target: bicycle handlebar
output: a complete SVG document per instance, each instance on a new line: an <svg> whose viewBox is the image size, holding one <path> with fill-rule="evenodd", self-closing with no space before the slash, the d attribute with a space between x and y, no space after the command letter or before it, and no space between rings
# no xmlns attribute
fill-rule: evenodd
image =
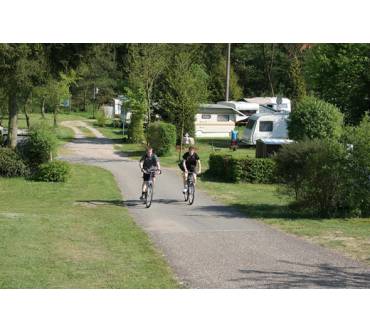
<svg viewBox="0 0 370 333"><path fill-rule="evenodd" d="M162 171L158 169L154 169L149 171L147 171L144 169L142 169L142 171L144 174L148 174L155 173L159 171L159 175L160 173L161 175Z"/></svg>

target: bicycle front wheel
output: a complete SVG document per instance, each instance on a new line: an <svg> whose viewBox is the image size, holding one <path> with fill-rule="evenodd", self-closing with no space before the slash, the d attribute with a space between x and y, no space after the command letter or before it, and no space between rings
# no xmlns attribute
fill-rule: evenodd
<svg viewBox="0 0 370 333"><path fill-rule="evenodd" d="M195 193L195 189L194 184L189 184L188 191L188 201L189 205L192 205L194 201Z"/></svg>
<svg viewBox="0 0 370 333"><path fill-rule="evenodd" d="M146 199L146 208L149 208L151 205L153 197L153 189L152 184L149 184L147 188Z"/></svg>

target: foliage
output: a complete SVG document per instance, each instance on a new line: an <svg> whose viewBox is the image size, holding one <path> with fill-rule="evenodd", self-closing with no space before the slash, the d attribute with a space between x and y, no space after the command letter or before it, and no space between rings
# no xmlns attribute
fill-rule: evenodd
<svg viewBox="0 0 370 333"><path fill-rule="evenodd" d="M72 85L71 90L73 94L73 103L85 112L89 104L97 103L98 109L102 104L110 102L112 98L114 98L120 82L120 74L117 69L116 52L115 46L108 44L94 44L88 51L86 56L77 69L77 77L76 84ZM98 93L94 94L94 89L98 88Z"/></svg>
<svg viewBox="0 0 370 333"><path fill-rule="evenodd" d="M294 56L291 62L290 69L290 77L292 81L292 91L289 97L296 103L301 100L301 99L307 95L305 81L301 71L301 65L299 60L297 56Z"/></svg>
<svg viewBox="0 0 370 333"><path fill-rule="evenodd" d="M8 148L0 148L0 176L3 177L12 177L23 176L27 174L28 170L26 166L20 157L12 149Z"/></svg>
<svg viewBox="0 0 370 333"><path fill-rule="evenodd" d="M337 138L341 135L343 123L343 116L338 108L331 104L310 96L306 96L297 103L296 108L290 115L288 123L289 138L295 140L302 140L306 138L310 139L331 138Z"/></svg>
<svg viewBox="0 0 370 333"><path fill-rule="evenodd" d="M49 161L56 156L56 152L58 141L56 134L54 129L47 124L42 122L32 126L28 138L22 142L17 146L17 149L20 154L25 162L32 168L36 168L39 164L45 163Z"/></svg>
<svg viewBox="0 0 370 333"><path fill-rule="evenodd" d="M275 180L275 164L274 160L266 158L261 159L233 157L232 155L214 154L209 155L209 168L207 172L210 176L228 182L238 182L243 181L253 183L273 183Z"/></svg>
<svg viewBox="0 0 370 333"><path fill-rule="evenodd" d="M64 161L57 160L41 164L38 168L34 176L34 180L48 182L66 182L70 175L71 168L68 163Z"/></svg>
<svg viewBox="0 0 370 333"><path fill-rule="evenodd" d="M42 80L44 76L45 58L42 44L0 44L0 87L5 93L8 100L9 121L8 128L9 137L8 146L14 149L17 142L17 118L19 110L26 102L33 86L39 84Z"/></svg>
<svg viewBox="0 0 370 333"><path fill-rule="evenodd" d="M368 150L362 151L361 143L363 139L363 134L360 129L356 135L351 134L353 142L357 142L357 146L360 151L361 159L364 152L367 159L367 169L357 166L358 161L355 153L348 150L346 146L336 140L328 139L294 143L283 147L275 157L277 174L287 190L295 193L296 205L303 209L307 209L322 216L349 215L368 215L370 190L369 181L369 165Z"/></svg>
<svg viewBox="0 0 370 333"><path fill-rule="evenodd" d="M347 183L346 188L348 190L346 196L346 203L351 210L355 211L365 216L370 216L370 118L368 114L366 114L358 127L352 127L347 129L343 137L343 141L349 148L349 153L347 157L347 163L345 179Z"/></svg>
<svg viewBox="0 0 370 333"><path fill-rule="evenodd" d="M105 127L106 124L108 119L107 118L103 109L99 109L95 116L98 126L103 127Z"/></svg>
<svg viewBox="0 0 370 333"><path fill-rule="evenodd" d="M154 86L157 81L166 68L168 61L167 56L168 48L166 44L131 44L129 50L129 64L130 68L129 81L129 88L136 90L142 90L146 108L145 112L147 116L147 121L150 122L152 117L153 100L152 96Z"/></svg>
<svg viewBox="0 0 370 333"><path fill-rule="evenodd" d="M316 95L326 101L338 105L344 114L346 122L356 124L360 121L365 111L370 109L370 44L352 44L316 44L307 52L304 64L305 74L309 89Z"/></svg>
<svg viewBox="0 0 370 333"><path fill-rule="evenodd" d="M144 140L144 115L147 109L147 101L145 97L145 93L143 89L139 88L131 89L127 87L126 92L127 101L125 101L124 106L127 111L132 111L131 121L128 128L128 138L131 143L142 143Z"/></svg>
<svg viewBox="0 0 370 333"><path fill-rule="evenodd" d="M208 77L202 66L198 65L193 62L192 54L187 52L182 52L174 56L172 65L166 77L167 88L165 109L170 122L176 126L177 132L177 139L179 142L186 132L191 136L194 136L195 129L194 126L194 119L200 103L205 102L208 96L208 91L207 87Z"/></svg>
<svg viewBox="0 0 370 333"><path fill-rule="evenodd" d="M147 136L147 140L150 146L154 149L155 153L159 156L165 156L170 154L174 147L176 143L176 127L171 124L163 122L154 122L148 127Z"/></svg>

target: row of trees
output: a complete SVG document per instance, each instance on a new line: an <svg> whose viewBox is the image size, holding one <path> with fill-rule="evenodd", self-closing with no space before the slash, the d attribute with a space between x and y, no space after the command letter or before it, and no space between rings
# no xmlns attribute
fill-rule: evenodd
<svg viewBox="0 0 370 333"><path fill-rule="evenodd" d="M214 102L224 99L225 86L226 44L0 44L0 110L3 115L9 114L10 145L14 146L18 112L31 112L37 107L42 115L46 112L54 112L55 124L61 100L72 97L72 109L83 111L97 108L119 94L127 95L129 105L135 112L133 119L132 140L139 141L142 137L142 128L145 118L149 123L156 114L175 124L179 136L184 132L193 133L193 117L199 102ZM313 95L338 106L343 111L345 123L358 124L365 111L370 110L370 44L232 44L230 98L235 99L252 96L275 95L279 94L289 97L295 102L307 95Z"/></svg>

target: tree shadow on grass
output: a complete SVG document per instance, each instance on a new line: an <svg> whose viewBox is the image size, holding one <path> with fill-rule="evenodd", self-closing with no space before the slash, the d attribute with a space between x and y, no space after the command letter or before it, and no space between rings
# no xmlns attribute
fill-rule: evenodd
<svg viewBox="0 0 370 333"><path fill-rule="evenodd" d="M311 264L306 264L288 261L280 260L282 266L282 270L266 270L244 269L239 270L244 276L240 278L232 279L233 282L246 282L245 288L252 287L256 284L261 288L269 288L276 289L281 288L285 289L292 288L370 288L370 268L360 267L339 266L327 263Z"/></svg>

